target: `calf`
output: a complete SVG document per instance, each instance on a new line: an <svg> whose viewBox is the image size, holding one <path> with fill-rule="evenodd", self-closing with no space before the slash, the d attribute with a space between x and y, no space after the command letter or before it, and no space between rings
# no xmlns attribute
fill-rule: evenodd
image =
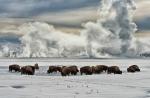
<svg viewBox="0 0 150 98"><path fill-rule="evenodd" d="M11 73L14 69L15 72L20 72L20 66L16 64L12 64L14 65L9 65L9 70Z"/></svg>

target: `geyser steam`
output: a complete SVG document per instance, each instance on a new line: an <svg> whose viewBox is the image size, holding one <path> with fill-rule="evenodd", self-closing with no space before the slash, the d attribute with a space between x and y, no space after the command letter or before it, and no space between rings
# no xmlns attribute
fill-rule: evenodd
<svg viewBox="0 0 150 98"><path fill-rule="evenodd" d="M79 36L71 34L67 34L56 30L55 29L54 27L49 25L45 23L42 23L37 22L33 23L29 23L25 24L24 25L20 27L20 32L27 33L20 39L23 46L23 49L22 54L19 55L22 57L64 57L79 56L81 55L81 51L82 53L85 51L84 46L85 48L85 43L86 43L84 39Z"/></svg>
<svg viewBox="0 0 150 98"><path fill-rule="evenodd" d="M137 45L138 42L137 41L134 37L133 35L137 29L136 30L136 26L132 21L131 11L135 10L136 8L133 1L129 0L102 0L101 3L99 10L100 18L97 22L98 23L88 23L86 24L87 32L86 30L87 35L87 39L89 43L90 48L89 49L90 56L93 56L92 51L92 41L94 41L98 43L100 45L99 50L103 52L103 53L107 53L115 56L116 55L124 56L137 55L139 47Z"/></svg>
<svg viewBox="0 0 150 98"><path fill-rule="evenodd" d="M82 30L79 35L68 34L57 30L52 26L45 23L36 22L32 23L26 23L19 27L19 32L22 32L26 35L24 35L20 38L21 44L20 44L12 49L11 50L10 45L4 45L1 49L1 53L0 53L3 58L7 55L2 54L6 54L11 57L92 57L96 58L103 57L139 57L141 53L149 52L150 48L150 45L145 42L146 41L136 39L133 34L137 31L136 25L132 20L132 14L136 7L133 0L101 0L100 3L99 11L98 12L100 16L96 23L90 22L86 23L84 26L85 29Z"/></svg>

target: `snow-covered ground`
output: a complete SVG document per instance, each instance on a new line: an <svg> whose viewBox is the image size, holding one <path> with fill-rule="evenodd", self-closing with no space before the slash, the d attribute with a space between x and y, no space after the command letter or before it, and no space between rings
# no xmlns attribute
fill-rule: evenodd
<svg viewBox="0 0 150 98"><path fill-rule="evenodd" d="M93 60L83 59L49 59L44 60L36 59L0 59L0 98L150 98L150 60L138 59L100 59L102 60L97 59ZM78 74L77 76L72 76L62 77L59 73L55 73L48 75L47 76L46 71L48 67L48 65L68 65L70 64L74 64L79 66L80 67L86 65L94 65L98 64L115 65L120 66L120 69L124 71L122 75L107 74L105 73L97 75L84 75L82 76ZM14 64L16 63L22 65L27 65L37 63L40 65L40 70L35 72L37 73L33 76L20 75L20 73L9 73L8 70L8 65L10 64ZM132 64L136 64L140 66L141 70L141 72L135 73L128 73L126 72L126 68Z"/></svg>

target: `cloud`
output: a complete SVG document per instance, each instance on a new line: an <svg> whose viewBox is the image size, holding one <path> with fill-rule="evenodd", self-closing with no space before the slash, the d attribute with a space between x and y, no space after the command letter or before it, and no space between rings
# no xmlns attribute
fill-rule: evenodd
<svg viewBox="0 0 150 98"><path fill-rule="evenodd" d="M98 5L99 0L1 0L0 3L0 17L22 18L26 18L34 16L40 15L44 13L53 12L58 12L66 10L72 10L80 8L89 6L93 6Z"/></svg>
<svg viewBox="0 0 150 98"><path fill-rule="evenodd" d="M150 3L150 0L137 0L137 5L136 3L137 7L137 11L136 9L134 17L137 21L138 20L145 17L149 17L150 15L149 10L150 12L150 5L149 7Z"/></svg>
<svg viewBox="0 0 150 98"><path fill-rule="evenodd" d="M58 13L56 12L43 14L38 16L33 17L33 19L38 20L45 21L52 24L70 27L81 27L82 23L86 23L88 21L96 21L98 19L97 8L98 7L86 7L84 8L80 8L75 10L67 11L60 12Z"/></svg>
<svg viewBox="0 0 150 98"><path fill-rule="evenodd" d="M0 0L0 18L33 18L31 17L39 16L47 14L51 14L52 12L59 13L63 12L67 10L68 11L73 11L87 7L98 7L99 3L100 0ZM145 15L150 15L148 12L150 9L149 4L150 6L150 1L148 0L135 0L137 3L138 8L136 12L137 12L135 16L137 18L143 17Z"/></svg>
<svg viewBox="0 0 150 98"><path fill-rule="evenodd" d="M87 22L88 21L96 21L98 17L97 13L97 9L99 5L99 1L101 0L0 0L0 20L1 24L0 25L3 25L4 22L8 22L9 26L10 24L14 24L15 25L19 23L19 25L25 22L30 21L44 21L55 26L57 27L55 28L61 28L64 30L70 31L73 29L73 31L77 31L74 29L78 29L77 30L82 28L82 24ZM134 22L135 20L139 28L139 30L148 30L150 21L148 17L150 17L150 12L149 14L150 6L149 8L150 2L150 0L135 0L137 4L137 10L134 15ZM4 27L2 26L2 28L6 28Z"/></svg>

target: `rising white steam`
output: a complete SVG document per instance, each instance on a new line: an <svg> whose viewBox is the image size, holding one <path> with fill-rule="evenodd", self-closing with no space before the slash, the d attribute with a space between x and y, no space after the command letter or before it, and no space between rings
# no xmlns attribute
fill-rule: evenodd
<svg viewBox="0 0 150 98"><path fill-rule="evenodd" d="M146 41L137 39L134 37L134 33L136 32L137 28L135 23L133 23L132 19L132 15L136 7L133 0L101 0L100 5L98 12L100 16L96 23L90 22L86 23L84 26L85 29L82 30L79 35L68 34L57 30L52 26L46 23L36 22L30 23L26 23L19 27L19 32L21 32L25 34L20 39L21 43L19 48L13 48L13 52L9 47L8 45L5 45L1 50L0 56L5 57L7 54L7 57L62 57L92 57L96 58L101 57L138 57L142 54L148 52L149 54L150 50L150 45L145 43L147 42ZM17 50L15 49L19 49L19 51ZM12 51L11 53L9 52Z"/></svg>
<svg viewBox="0 0 150 98"><path fill-rule="evenodd" d="M86 29L87 36L87 40L89 43L88 48L90 56L93 56L92 51L92 41L93 41L97 42L100 46L99 50L103 52L103 53L107 53L113 55L128 56L139 55L136 53L139 53L139 49L137 40L134 38L134 34L137 29L136 30L136 26L132 21L131 11L135 10L136 8L134 2L130 0L102 0L100 4L101 4L99 10L100 19L95 23L90 22L85 25Z"/></svg>
<svg viewBox="0 0 150 98"><path fill-rule="evenodd" d="M82 37L75 35L71 34L67 34L56 30L55 29L54 27L45 23L33 22L35 23L28 23L23 25L19 28L20 32L27 33L20 39L23 46L23 50L21 55L19 56L24 57L67 57L78 56L82 55L85 50L84 47L86 46L85 43L86 43L84 39Z"/></svg>

